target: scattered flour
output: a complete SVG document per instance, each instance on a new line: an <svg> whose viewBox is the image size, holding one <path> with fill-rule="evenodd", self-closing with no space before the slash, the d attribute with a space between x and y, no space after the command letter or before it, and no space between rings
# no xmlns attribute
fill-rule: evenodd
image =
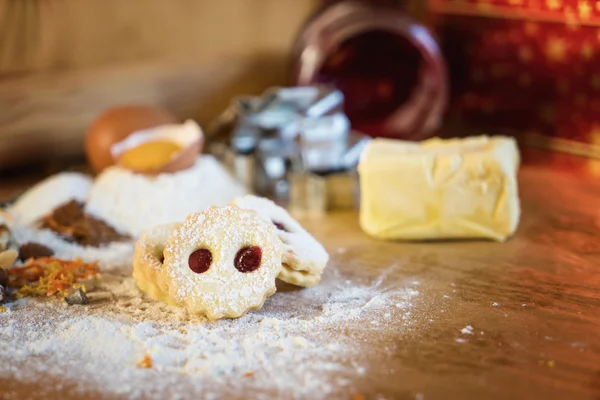
<svg viewBox="0 0 600 400"><path fill-rule="evenodd" d="M19 225L31 225L55 208L72 200L85 201L92 186L92 180L90 176L79 173L64 172L52 176L40 182L29 189L19 197L17 201L8 210L15 218Z"/></svg>
<svg viewBox="0 0 600 400"><path fill-rule="evenodd" d="M469 325L468 324L465 328L461 329L461 333L463 334L467 334L472 335L474 334L473 329L473 327Z"/></svg>
<svg viewBox="0 0 600 400"><path fill-rule="evenodd" d="M212 155L201 155L191 168L172 174L161 174L151 177L135 173L117 166L109 167L96 178L89 195L85 211L107 222L118 230L136 237L144 230L153 226L174 222L184 221L185 217L193 212L200 211L212 205L224 206L229 203L236 197L245 194L245 190Z"/></svg>
<svg viewBox="0 0 600 400"><path fill-rule="evenodd" d="M91 262L98 261L101 270L106 272L115 271L130 272L133 259L134 241L114 242L102 247L82 246L72 243L66 241L50 230L34 228L29 226L25 226L12 224L11 229L14 238L17 243L23 243L34 242L41 243L53 249L55 258L69 259L80 258L87 262Z"/></svg>
<svg viewBox="0 0 600 400"><path fill-rule="evenodd" d="M17 244L32 242L42 243L53 250L56 257L65 259L80 258L87 262L98 261L103 272L131 272L135 239L146 228L165 223L183 221L188 214L204 209L211 205L226 205L237 196L245 194L245 189L235 181L213 156L199 156L194 166L178 173L149 176L134 173L116 166L107 169L94 180L86 174L66 172L54 175L40 182L25 192L7 210L12 219L0 214L0 223L7 223L13 232ZM113 243L102 247L84 247L66 241L50 230L38 229L37 222L57 207L73 199L86 203L86 211L109 224L121 232L131 235L134 241Z"/></svg>
<svg viewBox="0 0 600 400"><path fill-rule="evenodd" d="M86 306L68 306L57 300L42 301L23 299L7 305L8 311L0 314L0 375L26 381L46 376L54 377L54 382L77 382L77 390L82 396L100 390L110 398L196 398L211 399L234 398L242 392L254 399L282 398L291 399L324 399L349 398L355 380L366 373L369 366L362 364L361 354L369 351L366 342L352 338L372 328L375 336L378 325L396 324L399 330L410 323L401 319L419 291L408 288L386 288L380 280L363 283L343 277L334 264L326 269L322 283L314 288L300 289L284 286L268 300L263 309L238 319L213 322L187 314L185 310L147 299L137 290L131 277L105 275L90 296L105 297ZM147 354L151 359L153 368L145 369L137 365Z"/></svg>

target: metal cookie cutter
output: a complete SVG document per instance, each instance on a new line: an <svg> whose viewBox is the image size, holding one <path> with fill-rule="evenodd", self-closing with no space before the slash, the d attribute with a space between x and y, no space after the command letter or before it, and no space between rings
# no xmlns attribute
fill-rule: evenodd
<svg viewBox="0 0 600 400"><path fill-rule="evenodd" d="M213 125L207 131L208 149L224 162L237 179L244 183L249 191L272 198L295 213L321 214L334 209L358 208L358 183L356 169L361 151L370 139L366 136L351 130L349 120L343 112L343 93L329 86L310 86L293 88L274 88L267 91L261 96L237 98Z"/></svg>

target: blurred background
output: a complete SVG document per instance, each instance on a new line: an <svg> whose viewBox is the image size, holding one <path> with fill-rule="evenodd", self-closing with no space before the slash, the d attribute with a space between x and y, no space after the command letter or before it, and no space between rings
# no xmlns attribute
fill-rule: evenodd
<svg viewBox="0 0 600 400"><path fill-rule="evenodd" d="M502 133L516 136L523 144L558 151L544 156L570 166L560 152L593 158L600 155L600 96L600 2L581 0L374 0L353 1L285 0L0 0L0 173L5 177L26 166L50 161L83 159L83 142L86 129L102 111L117 104L143 104L164 108L180 119L193 118L206 127L228 106L234 96L260 93L273 86L331 83L345 92L345 107L354 128L374 136L387 136L418 140L436 135L459 136L475 133ZM571 164L594 172L595 164Z"/></svg>

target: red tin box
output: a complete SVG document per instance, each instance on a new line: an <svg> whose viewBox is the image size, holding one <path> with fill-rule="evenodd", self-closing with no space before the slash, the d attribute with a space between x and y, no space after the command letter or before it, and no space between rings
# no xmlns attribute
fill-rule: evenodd
<svg viewBox="0 0 600 400"><path fill-rule="evenodd" d="M480 130L484 129L490 133L510 133L531 144L588 156L600 157L600 2L583 0L428 0L429 11L449 64L452 96L449 114L451 120L456 119Z"/></svg>

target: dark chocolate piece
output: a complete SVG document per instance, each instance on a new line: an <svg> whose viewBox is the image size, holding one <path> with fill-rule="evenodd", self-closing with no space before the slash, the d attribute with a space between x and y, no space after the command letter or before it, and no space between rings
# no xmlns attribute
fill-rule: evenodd
<svg viewBox="0 0 600 400"><path fill-rule="evenodd" d="M38 243L33 242L29 242L24 244L19 247L19 259L23 261L33 258L50 257L54 255L54 251L46 246Z"/></svg>

